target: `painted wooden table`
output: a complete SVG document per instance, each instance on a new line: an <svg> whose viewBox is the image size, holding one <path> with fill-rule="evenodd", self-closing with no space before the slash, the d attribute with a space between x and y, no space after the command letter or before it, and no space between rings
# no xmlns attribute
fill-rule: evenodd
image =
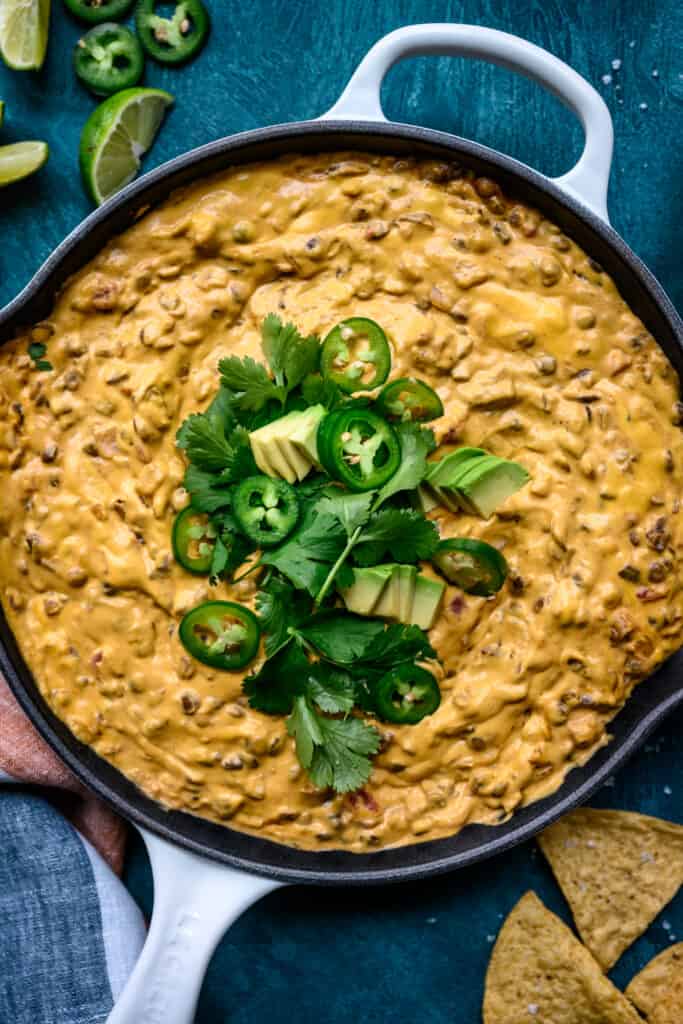
<svg viewBox="0 0 683 1024"><path fill-rule="evenodd" d="M599 88L614 115L617 145L609 208L613 223L664 284L679 308L683 308L683 160L680 140L683 127L683 11L678 0L498 0L361 2L356 0L263 0L208 0L214 16L214 33L200 61L178 72L149 67L146 81L172 91L178 99L146 164L148 168L192 147L237 130L314 116L331 106L356 63L379 36L405 23L431 20L481 23L523 35L567 60ZM477 1024L486 961L502 918L526 888L534 887L552 908L566 916L566 908L532 843L498 860L437 881L364 891L282 890L248 912L223 941L212 963L200 1002L199 1024L291 1024L362 1022L366 1024ZM56 0L48 61L40 74L13 74L0 67L0 96L8 105L2 139L45 138L51 143L51 161L36 178L0 192L0 304L13 297L55 245L90 210L78 180L77 148L80 129L93 104L74 79L69 56L79 32ZM559 174L573 163L581 144L580 131L568 113L538 88L500 69L461 61L426 59L408 62L388 75L383 94L387 116L449 130L504 150L548 173ZM678 714L593 802L600 805L638 809L683 822L683 714ZM621 983L676 936L683 940L683 893L618 964L613 976ZM133 840L126 876L130 889L147 911L151 904L151 880L141 844Z"/></svg>

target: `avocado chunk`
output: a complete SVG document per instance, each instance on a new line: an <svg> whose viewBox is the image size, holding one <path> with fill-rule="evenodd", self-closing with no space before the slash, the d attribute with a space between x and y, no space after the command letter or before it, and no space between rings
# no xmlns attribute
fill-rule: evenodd
<svg viewBox="0 0 683 1024"><path fill-rule="evenodd" d="M397 565L393 565L391 575L373 611L373 615L380 617L398 620L400 616L400 578Z"/></svg>
<svg viewBox="0 0 683 1024"><path fill-rule="evenodd" d="M361 615L368 615L372 614L388 581L391 577L396 567L394 564L369 568L354 568L354 583L348 588L340 589L340 593L348 610Z"/></svg>
<svg viewBox="0 0 683 1024"><path fill-rule="evenodd" d="M297 421L292 420L293 427L289 432L289 438L295 448L313 464L319 465L317 445L317 435L319 426L327 411L323 405L318 404L300 412L289 415L298 417Z"/></svg>
<svg viewBox="0 0 683 1024"><path fill-rule="evenodd" d="M504 501L523 487L530 478L527 472L520 464L506 460L499 460L494 464L482 467L478 472L476 468L458 483L458 491L473 508L477 514L488 519Z"/></svg>
<svg viewBox="0 0 683 1024"><path fill-rule="evenodd" d="M445 497L449 497L458 504L460 510L473 515L478 513L461 487L462 482L478 476L484 468L488 469L498 464L503 460L496 456L488 454L483 457L463 462L461 466L452 473L448 487L439 488L439 494Z"/></svg>
<svg viewBox="0 0 683 1024"><path fill-rule="evenodd" d="M455 481L483 458L490 457L484 450L470 447L463 447L452 452L440 460L429 464L425 482L433 492L438 503L455 513L463 511L472 511L466 505L461 496L455 489Z"/></svg>
<svg viewBox="0 0 683 1024"><path fill-rule="evenodd" d="M398 576L399 584L399 621L406 624L410 622L416 583L417 571L414 566L403 565L399 565L396 571Z"/></svg>
<svg viewBox="0 0 683 1024"><path fill-rule="evenodd" d="M469 462L488 455L484 450L470 447L464 447L454 451L437 461L428 464L428 470L426 478L430 485L434 486L447 487L453 486L455 478Z"/></svg>
<svg viewBox="0 0 683 1024"><path fill-rule="evenodd" d="M306 457L302 455L290 440L275 435L273 439L283 458L295 474L297 480L302 481L311 469L311 463Z"/></svg>
<svg viewBox="0 0 683 1024"><path fill-rule="evenodd" d="M430 489L425 484L421 484L416 488L414 505L423 515L427 515L431 511L438 506L439 502Z"/></svg>
<svg viewBox="0 0 683 1024"><path fill-rule="evenodd" d="M409 622L425 630L429 630L433 625L439 612L441 603L445 589L445 584L419 574L415 581L415 587L412 607Z"/></svg>
<svg viewBox="0 0 683 1024"><path fill-rule="evenodd" d="M254 436L256 435L250 435L250 443L254 459L261 472L269 476L276 477L283 475L272 465L262 439ZM287 469L288 474L291 471ZM278 454L278 462L279 460L279 452Z"/></svg>
<svg viewBox="0 0 683 1024"><path fill-rule="evenodd" d="M317 452L316 439L318 426L326 411L322 405L316 405L305 410L292 412L250 433L250 442L255 460L259 469L266 474L281 477L291 484L303 480L317 462Z"/></svg>

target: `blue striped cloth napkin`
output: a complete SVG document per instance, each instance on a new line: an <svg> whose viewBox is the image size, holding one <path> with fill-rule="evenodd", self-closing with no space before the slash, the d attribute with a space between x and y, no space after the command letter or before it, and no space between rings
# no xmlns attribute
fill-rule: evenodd
<svg viewBox="0 0 683 1024"><path fill-rule="evenodd" d="M0 1024L99 1024L106 1020L142 948L146 931L142 915L126 889L95 849L39 792L0 775Z"/></svg>

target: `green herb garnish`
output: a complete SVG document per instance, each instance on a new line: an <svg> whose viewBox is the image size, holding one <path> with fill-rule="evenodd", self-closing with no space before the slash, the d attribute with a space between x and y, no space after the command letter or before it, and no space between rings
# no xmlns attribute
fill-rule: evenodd
<svg viewBox="0 0 683 1024"><path fill-rule="evenodd" d="M38 342L31 342L28 347L28 353L33 362L36 369L42 371L49 371L53 369L53 365L47 360L43 359L47 349L45 344Z"/></svg>

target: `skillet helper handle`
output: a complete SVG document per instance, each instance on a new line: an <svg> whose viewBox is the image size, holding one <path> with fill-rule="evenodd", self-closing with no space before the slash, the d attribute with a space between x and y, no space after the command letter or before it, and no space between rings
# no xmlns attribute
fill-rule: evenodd
<svg viewBox="0 0 683 1024"><path fill-rule="evenodd" d="M407 26L392 32L380 39L364 57L336 104L322 116L320 120L387 121L381 106L381 85L390 68L404 58L421 55L447 55L479 58L520 73L544 86L578 116L584 129L585 145L579 161L568 173L551 180L564 191L581 202L602 220L608 222L607 195L613 148L613 124L608 108L599 93L581 76L568 65L547 51L519 37L486 27L462 24L437 23Z"/></svg>
<svg viewBox="0 0 683 1024"><path fill-rule="evenodd" d="M193 1024L197 1002L206 969L216 946L227 929L247 908L267 893L279 887L280 883L247 874L196 855L141 829L150 857L154 881L154 910L147 939L139 959L116 1005L109 1016L107 1024Z"/></svg>

